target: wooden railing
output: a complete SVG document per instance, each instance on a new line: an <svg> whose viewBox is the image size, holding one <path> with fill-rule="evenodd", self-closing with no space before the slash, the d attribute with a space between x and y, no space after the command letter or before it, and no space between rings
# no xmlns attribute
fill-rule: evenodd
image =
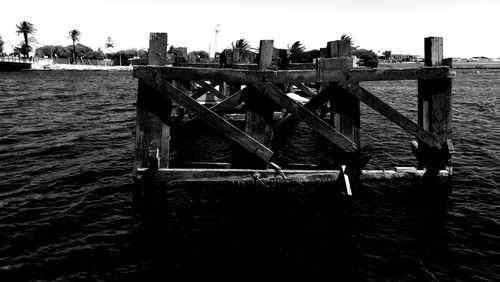
<svg viewBox="0 0 500 282"><path fill-rule="evenodd" d="M0 57L0 62L7 62L24 63L32 63L33 61L33 59L29 58L15 57L11 56L7 56L5 57Z"/></svg>

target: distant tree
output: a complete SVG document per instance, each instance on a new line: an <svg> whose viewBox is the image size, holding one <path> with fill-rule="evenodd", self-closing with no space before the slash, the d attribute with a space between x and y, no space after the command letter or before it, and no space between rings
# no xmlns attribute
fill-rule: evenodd
<svg viewBox="0 0 500 282"><path fill-rule="evenodd" d="M340 40L343 41L347 42L349 44L350 48L350 53L353 54L351 53L359 47L360 46L355 46L352 37L349 36L345 34L342 35Z"/></svg>
<svg viewBox="0 0 500 282"><path fill-rule="evenodd" d="M81 33L76 29L69 31L69 38L72 40L73 44L73 63L76 64L76 42L78 42L80 41Z"/></svg>
<svg viewBox="0 0 500 282"><path fill-rule="evenodd" d="M19 56L27 54L32 51L32 47L23 43L21 47L15 47L13 51L13 55L15 56Z"/></svg>
<svg viewBox="0 0 500 282"><path fill-rule="evenodd" d="M232 42L232 48L235 48L240 49L240 54L241 52L242 51L249 51L252 49L249 42L245 39L239 39L234 42Z"/></svg>
<svg viewBox="0 0 500 282"><path fill-rule="evenodd" d="M13 51L10 55L9 53L10 56L15 56L15 57L23 55L24 54L20 52L22 52L20 47L14 47Z"/></svg>
<svg viewBox="0 0 500 282"><path fill-rule="evenodd" d="M251 47L250 43L245 39L242 38L237 40L231 44L233 49L239 49L240 59L243 62L251 60L253 58L252 56L253 52L254 54L255 48Z"/></svg>
<svg viewBox="0 0 500 282"><path fill-rule="evenodd" d="M378 67L378 58L376 54L376 53L371 50L363 49L358 49L351 52L353 56L354 55L358 57L360 66L365 66L369 67L374 68Z"/></svg>
<svg viewBox="0 0 500 282"><path fill-rule="evenodd" d="M88 58L91 53L95 51L91 48L87 46L80 43L75 44L77 45L69 45L65 47L66 49L70 50L72 49L73 51L69 53L74 53L71 55L73 55L77 56L75 57Z"/></svg>
<svg viewBox="0 0 500 282"><path fill-rule="evenodd" d="M27 21L23 21L16 25L17 29L16 32L19 36L19 34L23 34L25 42L21 48L21 52L25 52L24 53L20 53L25 55L27 58L31 49L29 45L28 38L28 34L32 34L31 35L35 34L37 30L35 28L33 24Z"/></svg>
<svg viewBox="0 0 500 282"><path fill-rule="evenodd" d="M57 45L54 49L54 56L56 56L62 58L70 58L71 54L70 48Z"/></svg>
<svg viewBox="0 0 500 282"><path fill-rule="evenodd" d="M167 52L167 53L171 54L176 57L181 55L181 53L178 47L176 47L173 45L172 44Z"/></svg>
<svg viewBox="0 0 500 282"><path fill-rule="evenodd" d="M40 47L35 50L35 55L38 57L43 57L47 56L50 57L54 55L53 51L55 48L55 46L51 45L48 45Z"/></svg>
<svg viewBox="0 0 500 282"><path fill-rule="evenodd" d="M305 50L306 48L299 42L301 41L296 41L296 42L291 45L291 46L289 45L287 46L290 52L290 58L292 62L300 62L301 60L301 55Z"/></svg>
<svg viewBox="0 0 500 282"><path fill-rule="evenodd" d="M92 51L86 54L83 58L89 59L92 60L103 60L104 58L104 54L100 49L96 51Z"/></svg>
<svg viewBox="0 0 500 282"><path fill-rule="evenodd" d="M291 54L299 54L304 52L306 48L302 44L300 41L296 41L296 42L292 44L292 46L289 45L287 46L290 51Z"/></svg>
<svg viewBox="0 0 500 282"><path fill-rule="evenodd" d="M0 38L0 56L3 56L4 55L3 51L4 52L3 46L4 44L4 40L3 42L1 35Z"/></svg>
<svg viewBox="0 0 500 282"><path fill-rule="evenodd" d="M140 58L148 58L148 50L144 49L141 49L137 51L137 56Z"/></svg>
<svg viewBox="0 0 500 282"><path fill-rule="evenodd" d="M202 50L190 52L192 54L200 56L200 58L209 58L209 56L208 52Z"/></svg>
<svg viewBox="0 0 500 282"><path fill-rule="evenodd" d="M383 55L384 59L388 60L390 57L392 53L392 51L388 50L387 50L383 52Z"/></svg>
<svg viewBox="0 0 500 282"><path fill-rule="evenodd" d="M70 48L61 46L59 45L46 45L35 50L35 55L39 57L45 57L43 56L54 57L67 58L70 56L71 52L70 53Z"/></svg>

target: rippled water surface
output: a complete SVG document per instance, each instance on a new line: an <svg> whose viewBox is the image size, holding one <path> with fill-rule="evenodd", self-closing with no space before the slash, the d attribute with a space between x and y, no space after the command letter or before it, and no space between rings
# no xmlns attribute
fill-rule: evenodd
<svg viewBox="0 0 500 282"><path fill-rule="evenodd" d="M132 168L137 82L129 72L30 72L0 73L0 281L121 280L143 281L180 275L231 276L234 280L270 271L283 276L301 272L346 280L371 281L500 281L500 108L500 72L495 70L481 71L458 71L453 88L454 174L451 186L423 187L419 184L386 182L364 183L354 191L354 197L348 199L323 185L297 184L292 187L233 187L195 185L170 187L161 200L148 204L134 193L130 175ZM363 144L371 144L373 155L367 167L373 169L417 164L411 154L409 143L412 138L366 107L362 107ZM416 119L416 81L363 83L364 87L371 90L405 114Z"/></svg>

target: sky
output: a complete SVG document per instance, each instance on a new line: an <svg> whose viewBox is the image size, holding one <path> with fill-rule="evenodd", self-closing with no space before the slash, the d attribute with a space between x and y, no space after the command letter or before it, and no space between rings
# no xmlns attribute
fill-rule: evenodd
<svg viewBox="0 0 500 282"><path fill-rule="evenodd" d="M328 41L338 40L342 34L350 35L358 47L382 52L389 49L394 54L398 53L423 55L424 37L439 36L444 38L444 57L463 57L484 56L494 58L500 57L500 37L496 29L500 26L500 0L286 0L214 0L210 1L196 0L134 0L43 0L24 0L20 2L2 1L0 8L0 35L4 41L17 45L21 42L22 36L15 34L17 24L24 20L33 23L38 31L35 36L40 43L65 46L71 44L68 34L69 30L78 29L81 33L81 43L95 49L103 46L110 36L118 50L133 48L148 48L149 32L168 32L169 44L179 47L188 47L188 51L203 50L213 53L217 44L217 52L229 46L240 37L248 40L253 47L257 47L261 39L273 39L275 48L284 48L298 40L309 50L324 47ZM215 37L215 27L220 25L220 31Z"/></svg>

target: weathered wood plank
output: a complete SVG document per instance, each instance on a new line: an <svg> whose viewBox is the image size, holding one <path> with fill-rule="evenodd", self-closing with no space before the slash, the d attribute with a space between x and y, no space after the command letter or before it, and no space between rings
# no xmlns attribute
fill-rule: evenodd
<svg viewBox="0 0 500 282"><path fill-rule="evenodd" d="M252 85L277 103L282 106L288 111L302 121L306 123L317 132L322 135L341 149L346 152L355 152L357 147L356 144L340 133L314 114L293 100L271 83L257 83Z"/></svg>
<svg viewBox="0 0 500 282"><path fill-rule="evenodd" d="M241 98L242 91L241 90L237 92L228 97L212 107L210 109L215 112L222 112L229 111L233 109L237 106L242 103Z"/></svg>
<svg viewBox="0 0 500 282"><path fill-rule="evenodd" d="M210 106L210 110L219 114L225 112L230 111L240 104L242 103L241 98L242 93L243 92L239 91L229 97L225 99L217 104L211 107ZM192 124L194 120L198 119L198 117L195 117L191 119L182 124L184 128L186 128L190 126L190 124Z"/></svg>
<svg viewBox="0 0 500 282"><path fill-rule="evenodd" d="M266 100L262 100L258 92L252 87L248 87L243 91L247 94L243 96L248 108L246 115L246 121L245 132L260 142L268 147L271 147L272 139L272 128L269 122L272 122L273 112L272 107L262 107L262 103ZM259 57L259 70L264 70L272 68L272 58L274 50L273 44L273 40L260 40Z"/></svg>
<svg viewBox="0 0 500 282"><path fill-rule="evenodd" d="M288 70L316 70L316 63L289 63L286 68Z"/></svg>
<svg viewBox="0 0 500 282"><path fill-rule="evenodd" d="M332 91L330 103L331 115L334 120L334 127L345 136L349 138L360 147L360 105L359 100L348 93L341 87L340 87L335 83L330 86L326 91Z"/></svg>
<svg viewBox="0 0 500 282"><path fill-rule="evenodd" d="M331 83L327 90L332 92L330 103L330 115L333 120L334 128L352 141L360 148L360 108L359 101L345 92L342 88L338 87L338 83ZM338 40L337 41L329 42L329 56L332 58L320 58L318 61L318 72L323 73L334 70L339 70L345 73L350 72L353 67L353 59L349 55L350 47L347 41ZM358 170L362 168L357 165Z"/></svg>
<svg viewBox="0 0 500 282"><path fill-rule="evenodd" d="M431 96L431 103L432 107L431 112L431 116L430 131L441 137L441 138L445 140L452 139L452 83L451 79L443 79L439 80L435 80L433 84L433 93Z"/></svg>
<svg viewBox="0 0 500 282"><path fill-rule="evenodd" d="M316 70L253 70L231 69L197 68L160 66L135 66L133 73L134 77L139 78L143 76L148 76L152 71L160 73L163 78L194 80L212 80L232 82L247 83L267 82L280 83L300 82L305 83L338 82L345 80L346 75L350 76L351 80L356 81L376 81L432 79L450 78L452 75L449 67L428 67L412 69L353 69L347 72L343 72L339 70L325 70L320 72Z"/></svg>
<svg viewBox="0 0 500 282"><path fill-rule="evenodd" d="M227 96L223 94L212 86L204 81L200 80L195 82L202 87L204 89L208 91L220 99L226 99L227 97Z"/></svg>
<svg viewBox="0 0 500 282"><path fill-rule="evenodd" d="M272 129L271 124L273 120L273 109L269 104L266 97L259 93L254 87L248 86L243 91L243 99L247 107L245 122L245 133L266 146L266 147L270 148L272 143ZM272 68L272 58L274 50L273 45L273 40L261 40L260 45L258 58L259 70L264 70ZM253 168L267 168L268 163L263 163L255 159L244 154L238 154L240 157L234 160L234 165L238 167L243 166Z"/></svg>
<svg viewBox="0 0 500 282"><path fill-rule="evenodd" d="M424 60L425 66L432 67L441 65L443 60L443 38L441 37L426 37L428 38L424 38Z"/></svg>
<svg viewBox="0 0 500 282"><path fill-rule="evenodd" d="M168 63L167 49L168 43L168 33L150 33L149 43L148 62L149 65L163 66Z"/></svg>
<svg viewBox="0 0 500 282"><path fill-rule="evenodd" d="M152 89L140 81L139 82L137 98L136 135L134 161L134 170L139 167L147 165L148 149L159 149L160 155L160 167L168 167L170 145L170 123L171 99L164 100L165 106L160 113L155 104L155 99L159 96L154 89ZM166 64L167 53L168 33L151 33L149 40L149 51L148 63L156 65L162 65Z"/></svg>
<svg viewBox="0 0 500 282"><path fill-rule="evenodd" d="M452 106L451 101L452 97L451 93L452 85L451 77L437 79L418 80L418 122L423 128L436 135L442 140L442 143L447 140L451 140L452 136ZM417 155L419 156L419 167L425 167L434 174L440 169L451 167L450 152L437 152L424 145L419 143ZM424 39L425 65L429 67L435 67L441 65L443 61L443 39L440 37L429 37ZM447 145L443 150L448 150ZM419 139L421 143L426 141Z"/></svg>
<svg viewBox="0 0 500 282"><path fill-rule="evenodd" d="M157 79L153 74L149 77L144 77L140 79L153 88L154 88L162 95L171 99L197 114L201 119L214 128L222 133L230 139L236 142L260 159L266 162L268 162L271 157L273 152L265 146L241 131L210 110L201 105L185 93L176 88L165 80L159 78Z"/></svg>
<svg viewBox="0 0 500 282"><path fill-rule="evenodd" d="M311 98L304 106L305 108L314 113L314 112L328 101L331 97L331 92L323 90L316 95ZM280 132L286 131L290 130L293 126L297 125L300 121L297 117L293 115L289 115L280 121L274 126L274 130Z"/></svg>
<svg viewBox="0 0 500 282"><path fill-rule="evenodd" d="M272 60L274 48L273 47L274 41L272 40L262 40L260 41L259 54L259 70L271 69L272 65Z"/></svg>
<svg viewBox="0 0 500 282"><path fill-rule="evenodd" d="M425 130L410 120L393 108L365 89L355 83L349 82L345 82L343 83L339 83L339 86L358 99L376 111L408 132L421 140L431 147L439 149L443 141L437 136Z"/></svg>
<svg viewBox="0 0 500 282"><path fill-rule="evenodd" d="M453 76L451 72L449 67L444 66L442 67L426 67L411 69L380 69L376 68L364 69L354 69L349 72L350 78L353 81L382 81L405 80L432 79L449 78Z"/></svg>
<svg viewBox="0 0 500 282"><path fill-rule="evenodd" d="M201 88L194 92L191 96L191 98L195 99L195 100L199 98L208 92L208 90ZM218 84L215 82L212 82L209 84L213 87L214 86Z"/></svg>
<svg viewBox="0 0 500 282"><path fill-rule="evenodd" d="M154 181L163 181L167 183L202 182L215 182L242 183L246 181L258 183L268 181L283 182L287 181L296 182L307 182L316 183L335 182L341 173L337 170L291 170L285 169L281 170L286 179L279 175L272 169L261 170L239 169L208 169L176 168L174 169L159 169L154 176ZM387 170L362 170L360 177L361 181L372 180L405 179L412 179L424 176L425 170L416 170L397 171L392 168ZM452 174L445 170L440 170L438 176L441 179L447 179ZM146 170L144 167L137 170L139 174L144 174Z"/></svg>
<svg viewBox="0 0 500 282"><path fill-rule="evenodd" d="M316 96L316 93L312 91L309 87L305 86L303 83L299 82L293 82L293 86L294 85L297 87L307 95L310 97Z"/></svg>

